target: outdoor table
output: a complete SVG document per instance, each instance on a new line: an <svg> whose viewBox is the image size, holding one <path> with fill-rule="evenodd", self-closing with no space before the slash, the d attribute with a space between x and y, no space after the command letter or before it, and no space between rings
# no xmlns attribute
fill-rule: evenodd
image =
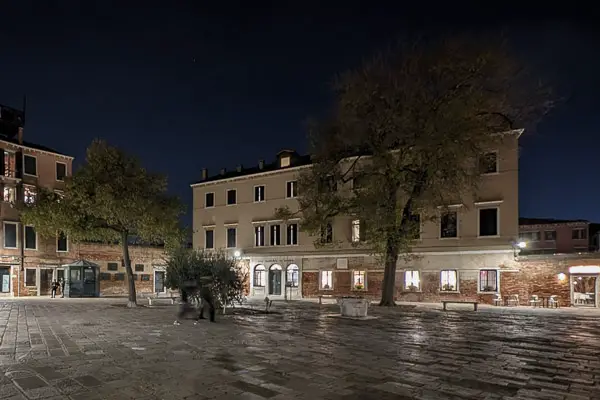
<svg viewBox="0 0 600 400"><path fill-rule="evenodd" d="M549 306L549 301L551 297L552 296L544 295L540 295L542 296L538 296L538 300L539 298L541 302L541 307L546 308L550 307Z"/></svg>

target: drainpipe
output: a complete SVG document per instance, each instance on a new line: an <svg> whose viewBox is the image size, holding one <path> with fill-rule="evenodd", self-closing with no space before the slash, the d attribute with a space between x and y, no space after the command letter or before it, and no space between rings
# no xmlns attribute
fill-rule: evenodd
<svg viewBox="0 0 600 400"><path fill-rule="evenodd" d="M18 283L17 292L17 297L20 297L20 275L24 270L24 256L25 258L24 249L24 243L25 237L24 232L24 228L23 223L19 224L20 228L20 270L18 271L17 278Z"/></svg>

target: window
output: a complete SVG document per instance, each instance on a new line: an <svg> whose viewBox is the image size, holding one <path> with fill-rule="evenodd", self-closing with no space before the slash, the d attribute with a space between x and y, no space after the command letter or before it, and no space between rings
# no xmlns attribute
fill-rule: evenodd
<svg viewBox="0 0 600 400"><path fill-rule="evenodd" d="M353 243L355 243L359 242L361 238L360 235L360 220L353 220L352 223L352 235L351 239Z"/></svg>
<svg viewBox="0 0 600 400"><path fill-rule="evenodd" d="M281 243L281 226L279 225L271 225L270 228L270 245L273 246L279 246Z"/></svg>
<svg viewBox="0 0 600 400"><path fill-rule="evenodd" d="M441 273L441 291L458 291L457 284L457 270L442 270Z"/></svg>
<svg viewBox="0 0 600 400"><path fill-rule="evenodd" d="M68 236L61 232L58 236L57 239L57 251L60 252L68 252Z"/></svg>
<svg viewBox="0 0 600 400"><path fill-rule="evenodd" d="M295 224L291 224L287 225L287 236L286 241L287 245L298 245L298 224L293 223Z"/></svg>
<svg viewBox="0 0 600 400"><path fill-rule="evenodd" d="M17 223L11 222L4 222L4 248L17 248L18 241L17 240Z"/></svg>
<svg viewBox="0 0 600 400"><path fill-rule="evenodd" d="M139 280L138 279L138 275L137 274L133 274L132 276L132 280L135 281Z"/></svg>
<svg viewBox="0 0 600 400"><path fill-rule="evenodd" d="M206 229L205 232L205 248L208 249L213 249L214 247L214 230L212 229Z"/></svg>
<svg viewBox="0 0 600 400"><path fill-rule="evenodd" d="M142 264L135 264L134 270L136 271L134 272L143 272L144 270L144 265Z"/></svg>
<svg viewBox="0 0 600 400"><path fill-rule="evenodd" d="M544 240L547 241L555 241L556 239L556 231L552 230L553 231L545 231L544 234Z"/></svg>
<svg viewBox="0 0 600 400"><path fill-rule="evenodd" d="M15 203L16 201L16 187L5 186L3 191L4 193L3 201L6 202L11 203Z"/></svg>
<svg viewBox="0 0 600 400"><path fill-rule="evenodd" d="M366 288L365 271L353 271L353 289L358 290L363 290Z"/></svg>
<svg viewBox="0 0 600 400"><path fill-rule="evenodd" d="M33 226L25 226L25 249L30 250L37 250L37 235L35 230Z"/></svg>
<svg viewBox="0 0 600 400"><path fill-rule="evenodd" d="M539 241L540 239L540 233L539 231L535 231L533 232L524 232L520 234L521 238L525 241Z"/></svg>
<svg viewBox="0 0 600 400"><path fill-rule="evenodd" d="M63 181L67 174L67 165L64 163L60 162L56 162L56 180L59 181Z"/></svg>
<svg viewBox="0 0 600 400"><path fill-rule="evenodd" d="M28 155L24 155L23 157L24 167L24 171L23 169L24 174L28 175L37 176L37 158L34 156Z"/></svg>
<svg viewBox="0 0 600 400"><path fill-rule="evenodd" d="M320 284L320 289L325 290L329 290L333 289L333 271L321 271Z"/></svg>
<svg viewBox="0 0 600 400"><path fill-rule="evenodd" d="M106 273L102 272L100 273L99 274L99 280L104 281L110 281L111 279L111 275L110 273Z"/></svg>
<svg viewBox="0 0 600 400"><path fill-rule="evenodd" d="M256 287L265 287L266 277L266 273L264 265L257 265L254 269L253 286Z"/></svg>
<svg viewBox="0 0 600 400"><path fill-rule="evenodd" d="M480 158L480 163L479 165L481 174L489 174L498 172L498 156L497 152L489 152L484 154Z"/></svg>
<svg viewBox="0 0 600 400"><path fill-rule="evenodd" d="M264 226L255 226L254 230L255 230L254 234L255 238L255 246L260 247L265 245L265 233Z"/></svg>
<svg viewBox="0 0 600 400"><path fill-rule="evenodd" d="M236 189L230 189L228 190L227 191L227 205L235 205L237 202L237 193Z"/></svg>
<svg viewBox="0 0 600 400"><path fill-rule="evenodd" d="M299 270L298 266L294 264L290 264L287 268L287 284L292 287L298 287L299 285Z"/></svg>
<svg viewBox="0 0 600 400"><path fill-rule="evenodd" d="M15 178L16 176L16 157L14 152L12 152L4 150L4 176L6 177Z"/></svg>
<svg viewBox="0 0 600 400"><path fill-rule="evenodd" d="M440 225L440 238L458 238L458 226L457 211L449 211L451 212L446 212L441 216Z"/></svg>
<svg viewBox="0 0 600 400"><path fill-rule="evenodd" d="M479 237L499 236L498 225L498 208L487 208L483 209L479 209Z"/></svg>
<svg viewBox="0 0 600 400"><path fill-rule="evenodd" d="M28 185L24 185L24 202L27 204L31 204L35 203L37 192L36 187L34 186Z"/></svg>
<svg viewBox="0 0 600 400"><path fill-rule="evenodd" d="M479 275L479 292L497 292L498 288L498 278L497 280L498 275L497 270L480 270Z"/></svg>
<svg viewBox="0 0 600 400"><path fill-rule="evenodd" d="M234 226L234 228L227 228L227 246L228 248L232 248L236 247L236 238L237 230Z"/></svg>
<svg viewBox="0 0 600 400"><path fill-rule="evenodd" d="M118 274L114 274L116 282L117 281L124 281L125 279L125 274L123 273L116 273Z"/></svg>
<svg viewBox="0 0 600 400"><path fill-rule="evenodd" d="M148 274L142 274L141 277L141 281L150 281L150 275Z"/></svg>
<svg viewBox="0 0 600 400"><path fill-rule="evenodd" d="M286 198L293 198L297 197L297 182L295 181L289 181L287 182L286 183Z"/></svg>
<svg viewBox="0 0 600 400"><path fill-rule="evenodd" d="M333 232L331 223L327 223L326 225L321 227L320 238L321 243L332 243L333 241Z"/></svg>
<svg viewBox="0 0 600 400"><path fill-rule="evenodd" d="M421 238L421 227L420 214L412 214L409 218L410 224L409 228L410 232L410 236L413 240L417 240Z"/></svg>
<svg viewBox="0 0 600 400"><path fill-rule="evenodd" d="M572 232L572 239L579 240L587 239L587 230L584 228L580 228L576 229L573 229Z"/></svg>
<svg viewBox="0 0 600 400"><path fill-rule="evenodd" d="M25 286L29 287L33 287L37 286L36 283L37 269L26 268L25 271Z"/></svg>
<svg viewBox="0 0 600 400"><path fill-rule="evenodd" d="M414 270L412 271L405 271L405 275L404 286L405 290L418 291L420 288L420 282L419 271Z"/></svg>
<svg viewBox="0 0 600 400"><path fill-rule="evenodd" d="M280 168L289 167L291 163L291 159L290 156L285 156L280 158Z"/></svg>
<svg viewBox="0 0 600 400"><path fill-rule="evenodd" d="M107 266L107 270L110 271L118 271L118 263L108 263Z"/></svg>
<svg viewBox="0 0 600 400"><path fill-rule="evenodd" d="M210 193L205 193L205 208L215 207L214 206L214 193L212 192L208 192Z"/></svg>
<svg viewBox="0 0 600 400"><path fill-rule="evenodd" d="M259 185L261 186L255 186L254 189L254 202L264 202L265 200L265 186L263 185Z"/></svg>

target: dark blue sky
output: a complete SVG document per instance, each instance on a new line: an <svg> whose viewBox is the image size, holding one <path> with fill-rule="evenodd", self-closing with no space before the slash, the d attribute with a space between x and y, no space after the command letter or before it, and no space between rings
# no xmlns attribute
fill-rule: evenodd
<svg viewBox="0 0 600 400"><path fill-rule="evenodd" d="M600 62L599 36L583 21L559 19L531 21L521 6L519 20L513 20L514 8L498 11L450 8L431 13L432 4L412 9L399 5L394 8L345 2L343 7L325 10L303 3L276 2L277 8L254 2L251 9L240 8L235 1L213 9L196 5L200 1L146 2L122 1L62 1L6 0L0 6L0 103L20 107L23 94L28 96L26 139L71 154L81 163L87 145L98 136L139 156L148 168L169 174L171 191L191 203L190 183L198 179L203 166L215 174L221 167L234 168L237 164L252 165L262 158L269 160L282 148L305 150L305 118L323 114L330 103L329 84L334 74L359 65L361 61L406 32L493 28L507 25L519 51L538 67L542 75L555 78L555 86L567 101L533 133L523 136L520 181L521 216L599 219L596 161L599 146L600 118L598 97ZM185 222L191 222L190 209Z"/></svg>

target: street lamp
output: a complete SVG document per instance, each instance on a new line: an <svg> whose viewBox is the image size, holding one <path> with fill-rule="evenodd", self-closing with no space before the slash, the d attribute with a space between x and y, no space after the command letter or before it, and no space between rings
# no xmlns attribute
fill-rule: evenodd
<svg viewBox="0 0 600 400"><path fill-rule="evenodd" d="M513 254L516 261L519 251L526 248L527 247L527 243L524 241L512 241L511 244L513 248Z"/></svg>

